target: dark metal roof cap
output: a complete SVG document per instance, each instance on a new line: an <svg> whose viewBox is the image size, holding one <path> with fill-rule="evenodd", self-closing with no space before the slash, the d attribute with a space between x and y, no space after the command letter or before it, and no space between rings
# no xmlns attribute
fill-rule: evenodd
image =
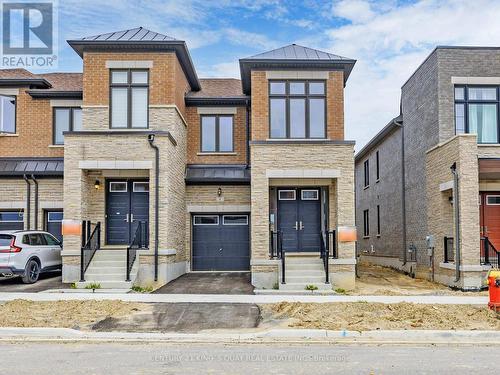
<svg viewBox="0 0 500 375"><path fill-rule="evenodd" d="M187 184L227 183L248 184L250 183L250 170L244 165L188 165L186 172L186 177L185 179Z"/></svg>
<svg viewBox="0 0 500 375"><path fill-rule="evenodd" d="M0 158L0 177L29 175L42 176L63 176L64 168L63 158Z"/></svg>
<svg viewBox="0 0 500 375"><path fill-rule="evenodd" d="M103 41L107 42L126 41L173 41L177 39L163 34L151 31L142 27L138 27L136 28L91 36L78 39L76 40L83 41Z"/></svg>
<svg viewBox="0 0 500 375"><path fill-rule="evenodd" d="M325 52L307 47L296 44L292 44L242 59L243 60L314 60L347 60L352 61L353 59L348 58L338 55Z"/></svg>

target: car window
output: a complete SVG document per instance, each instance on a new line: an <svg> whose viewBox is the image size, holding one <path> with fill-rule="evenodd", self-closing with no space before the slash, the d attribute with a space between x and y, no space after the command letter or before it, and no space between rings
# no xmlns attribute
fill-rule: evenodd
<svg viewBox="0 0 500 375"><path fill-rule="evenodd" d="M0 234L0 247L6 247L10 246L12 240L12 236L8 235L6 235L2 234L1 236Z"/></svg>
<svg viewBox="0 0 500 375"><path fill-rule="evenodd" d="M59 241L54 238L54 237L49 234L43 234L43 235L45 238L47 245L51 246L58 245L59 245Z"/></svg>
<svg viewBox="0 0 500 375"><path fill-rule="evenodd" d="M45 246L46 244L45 239L41 234L37 233L32 233L34 234L29 234L30 241L30 245L33 246Z"/></svg>
<svg viewBox="0 0 500 375"><path fill-rule="evenodd" d="M30 240L28 235L23 235L22 242L24 244L30 245Z"/></svg>

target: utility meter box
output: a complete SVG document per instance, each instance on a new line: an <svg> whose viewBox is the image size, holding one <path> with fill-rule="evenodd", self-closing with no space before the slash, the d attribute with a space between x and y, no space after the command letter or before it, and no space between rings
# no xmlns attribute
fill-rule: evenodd
<svg viewBox="0 0 500 375"><path fill-rule="evenodd" d="M427 249L429 249L434 248L435 246L434 236L432 235L428 235L427 237L426 235L426 239Z"/></svg>

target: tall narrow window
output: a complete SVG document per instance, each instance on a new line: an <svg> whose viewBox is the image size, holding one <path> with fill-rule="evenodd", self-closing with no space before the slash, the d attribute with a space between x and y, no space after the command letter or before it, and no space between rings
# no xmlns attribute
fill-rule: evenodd
<svg viewBox="0 0 500 375"><path fill-rule="evenodd" d="M233 116L221 115L208 115L206 116L201 116L201 152L233 152Z"/></svg>
<svg viewBox="0 0 500 375"><path fill-rule="evenodd" d="M269 81L269 106L270 138L286 139L290 138L300 139L313 138L324 139L326 136L326 90L324 81Z"/></svg>
<svg viewBox="0 0 500 375"><path fill-rule="evenodd" d="M111 70L111 93L110 97L111 103L111 108L110 112L111 118L111 128L148 128L149 83L149 72L146 70L137 70L130 69L126 70Z"/></svg>
<svg viewBox="0 0 500 375"><path fill-rule="evenodd" d="M369 178L369 160L366 160L364 163L364 186L365 188L369 186L370 183Z"/></svg>
<svg viewBox="0 0 500 375"><path fill-rule="evenodd" d="M380 177L380 166L379 161L380 163L379 158L379 151L376 151L376 181L379 181Z"/></svg>
<svg viewBox="0 0 500 375"><path fill-rule="evenodd" d="M369 237L370 233L369 228L369 210L364 210L363 213L363 224L364 222L363 229L363 236L365 237Z"/></svg>
<svg viewBox="0 0 500 375"><path fill-rule="evenodd" d="M10 133L14 134L16 131L16 97L10 96L0 95L0 133Z"/></svg>
<svg viewBox="0 0 500 375"><path fill-rule="evenodd" d="M380 205L377 205L377 236L380 236L381 232L381 228L380 215Z"/></svg>
<svg viewBox="0 0 500 375"><path fill-rule="evenodd" d="M81 108L63 107L65 108L54 108L53 123L53 145L60 145L64 144L64 137L63 133L69 131L77 131L82 129L82 117Z"/></svg>

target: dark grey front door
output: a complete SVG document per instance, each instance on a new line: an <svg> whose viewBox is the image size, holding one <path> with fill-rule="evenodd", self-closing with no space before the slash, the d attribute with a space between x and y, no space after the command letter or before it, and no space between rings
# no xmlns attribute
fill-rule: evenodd
<svg viewBox="0 0 500 375"><path fill-rule="evenodd" d="M62 229L63 211L47 211L45 217L46 221L45 225L46 231L50 233L60 241L62 242Z"/></svg>
<svg viewBox="0 0 500 375"><path fill-rule="evenodd" d="M250 267L249 236L249 214L196 214L192 216L192 271L248 271Z"/></svg>
<svg viewBox="0 0 500 375"><path fill-rule="evenodd" d="M320 189L316 188L284 188L278 190L278 227L282 232L282 246L285 251L306 252L315 252L320 251L321 227L321 212Z"/></svg>
<svg viewBox="0 0 500 375"><path fill-rule="evenodd" d="M106 205L106 243L110 245L125 245L129 244L136 230L139 221L149 221L149 182L142 180L112 180L106 182L106 190L107 194Z"/></svg>

